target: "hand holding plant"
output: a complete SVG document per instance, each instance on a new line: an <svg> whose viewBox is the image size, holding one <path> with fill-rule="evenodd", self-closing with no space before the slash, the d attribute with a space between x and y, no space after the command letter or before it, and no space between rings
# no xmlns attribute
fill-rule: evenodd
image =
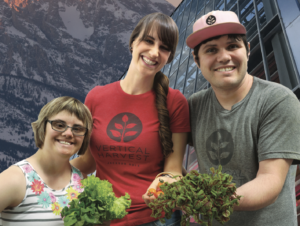
<svg viewBox="0 0 300 226"><path fill-rule="evenodd" d="M230 220L229 216L233 211L233 206L239 204L238 200L240 200L241 196L237 196L235 184L231 184L232 176L221 172L222 168L220 164L218 171L211 167L212 174L209 175L205 174L201 174L196 171L192 171L179 181L170 184L167 182L160 187L164 194L159 196L148 205L152 210L152 217L159 218L161 222L165 221L162 213L164 212L167 219L171 218L172 211L175 207L179 207L184 211L181 222L181 226L189 225L189 219L192 215L197 223L210 226L212 225L212 220L214 219L223 224ZM201 220L199 214L201 214L202 218Z"/></svg>
<svg viewBox="0 0 300 226"><path fill-rule="evenodd" d="M161 187L161 182L159 181L163 180L163 183L168 182L170 184L174 182L178 181L178 179L176 179L168 177L157 177L151 184L144 195L142 197L147 205L148 205L155 199L156 199L159 194L160 193L162 193L162 190L157 188L157 186ZM161 191L161 192L157 194L158 191Z"/></svg>

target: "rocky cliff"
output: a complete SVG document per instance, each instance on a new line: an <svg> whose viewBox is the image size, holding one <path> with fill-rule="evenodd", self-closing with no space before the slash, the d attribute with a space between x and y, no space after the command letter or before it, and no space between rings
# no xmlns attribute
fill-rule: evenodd
<svg viewBox="0 0 300 226"><path fill-rule="evenodd" d="M159 11L169 15L173 12L174 6L163 0L31 0L5 0L0 2L0 142L1 146L0 153L0 172L11 164L32 154L36 151L30 123L35 121L42 106L53 98L64 95L73 96L83 101L88 91L96 85L103 85L118 80L127 68L130 60L130 54L128 50L128 42L131 31L142 17L150 13Z"/></svg>

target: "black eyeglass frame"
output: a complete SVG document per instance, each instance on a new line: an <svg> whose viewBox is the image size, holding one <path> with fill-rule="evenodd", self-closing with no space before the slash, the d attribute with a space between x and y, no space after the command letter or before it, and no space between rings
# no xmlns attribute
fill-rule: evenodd
<svg viewBox="0 0 300 226"><path fill-rule="evenodd" d="M64 133L62 132L64 132L69 128L71 128L71 130L74 136L85 136L88 131L89 130L85 127L81 126L79 126L86 129L85 133L82 135L78 135L73 132L73 128L75 128L67 125L66 126L64 131L59 131L53 128L52 122L56 122L59 120L46 120L47 123L48 121L51 125L51 128L55 131Z"/></svg>

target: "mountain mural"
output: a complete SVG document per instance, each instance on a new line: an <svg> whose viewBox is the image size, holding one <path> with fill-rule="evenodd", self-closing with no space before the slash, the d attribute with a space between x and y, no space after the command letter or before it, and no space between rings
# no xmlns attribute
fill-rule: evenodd
<svg viewBox="0 0 300 226"><path fill-rule="evenodd" d="M128 48L128 43L131 32L139 20L144 16L150 13L158 11L170 15L176 8L165 0L35 0L5 0L0 2L0 148L0 173L12 164L35 153L37 149L35 145L31 126L31 122L35 121L42 106L54 98L67 95L75 97L83 101L88 91L97 85L104 85L118 80L126 70L131 58Z"/></svg>

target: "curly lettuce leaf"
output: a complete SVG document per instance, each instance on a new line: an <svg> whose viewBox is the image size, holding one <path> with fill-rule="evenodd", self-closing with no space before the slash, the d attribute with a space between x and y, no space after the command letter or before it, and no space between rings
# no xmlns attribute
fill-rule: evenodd
<svg viewBox="0 0 300 226"><path fill-rule="evenodd" d="M65 226L91 226L97 224L101 224L105 222L103 221L108 221L116 219L122 219L127 213L126 209L130 208L131 202L130 197L127 193L123 196L118 199L113 191L111 183L105 180L101 180L93 175L81 181L85 191L78 195L78 199L73 199L69 204L69 206L63 208L61 215L63 218Z"/></svg>
<svg viewBox="0 0 300 226"><path fill-rule="evenodd" d="M126 209L128 209L130 207L131 203L130 197L128 193L125 193L125 196L123 196L114 200L114 202L110 210L111 214L111 217L115 219L121 219L127 214Z"/></svg>

